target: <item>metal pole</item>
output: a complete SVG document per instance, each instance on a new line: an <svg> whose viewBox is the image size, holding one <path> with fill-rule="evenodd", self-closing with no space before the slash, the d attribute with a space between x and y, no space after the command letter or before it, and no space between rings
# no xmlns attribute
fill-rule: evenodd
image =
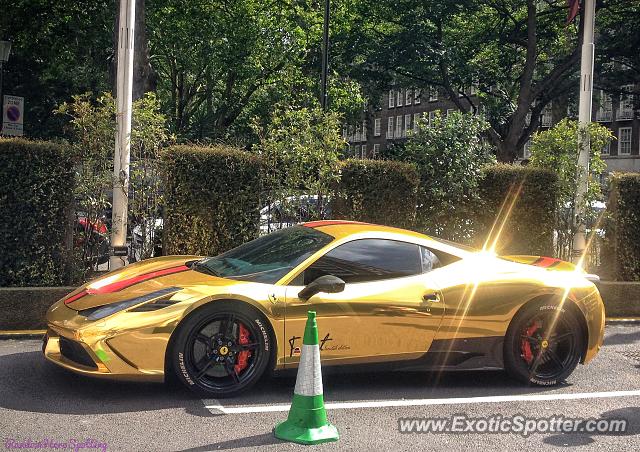
<svg viewBox="0 0 640 452"><path fill-rule="evenodd" d="M323 37L322 58L321 93L321 104L323 111L327 110L328 103L327 84L328 79L329 45L329 28L330 6L330 0L325 0L324 21Z"/></svg>
<svg viewBox="0 0 640 452"><path fill-rule="evenodd" d="M110 259L110 268L113 269L121 267L127 264L127 248L126 243L129 178L132 98L133 66L134 40L135 10L135 0L120 0L117 75L117 127L114 160L114 170L111 238L112 252Z"/></svg>
<svg viewBox="0 0 640 452"><path fill-rule="evenodd" d="M578 141L578 165L576 181L577 186L574 210L574 217L573 262L579 264L583 260L586 249L586 227L585 223L586 197L588 187L589 173L590 147L589 126L592 114L592 101L594 54L595 50L594 37L595 0L584 0L584 12L583 41L582 47L579 110Z"/></svg>

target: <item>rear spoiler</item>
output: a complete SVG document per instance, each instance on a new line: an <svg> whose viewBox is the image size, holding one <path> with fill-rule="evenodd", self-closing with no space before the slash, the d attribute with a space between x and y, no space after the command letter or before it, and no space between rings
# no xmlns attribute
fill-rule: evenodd
<svg viewBox="0 0 640 452"><path fill-rule="evenodd" d="M598 275L585 273L583 269L578 269L576 265L570 262L564 261L556 258L524 255L511 255L509 256L501 256L501 258L514 262L525 264L556 271L573 271L571 272L579 271L583 272L586 279L592 282L599 282L600 278Z"/></svg>

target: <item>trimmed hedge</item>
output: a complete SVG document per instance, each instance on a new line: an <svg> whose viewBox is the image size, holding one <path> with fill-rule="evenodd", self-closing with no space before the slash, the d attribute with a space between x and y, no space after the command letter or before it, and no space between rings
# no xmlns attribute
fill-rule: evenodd
<svg viewBox="0 0 640 452"><path fill-rule="evenodd" d="M606 233L605 248L605 265L614 279L620 281L640 281L640 173L629 173L621 174L612 174L610 181L610 195L608 205L609 214L605 224Z"/></svg>
<svg viewBox="0 0 640 452"><path fill-rule="evenodd" d="M258 156L229 147L224 146L202 147L181 145L171 147L161 153L166 180L165 195L164 254L173 254L216 255L256 237L258 232L259 220L262 162Z"/></svg>
<svg viewBox="0 0 640 452"><path fill-rule="evenodd" d="M64 145L49 142L31 141L23 139L0 139L0 286L40 286L59 285L67 282L69 271L72 225L69 221L73 201L74 173L71 159Z"/></svg>
<svg viewBox="0 0 640 452"><path fill-rule="evenodd" d="M558 191L558 177L553 171L525 166L505 165L491 165L485 169L479 187L480 202L476 214L476 245L482 246L487 239L498 216L502 219L509 206L513 201L513 207L501 232L496 249L499 254L520 254L552 256L554 251L553 244L553 237Z"/></svg>
<svg viewBox="0 0 640 452"><path fill-rule="evenodd" d="M345 160L340 166L339 196L334 200L333 217L401 227L412 227L415 223L417 189L420 182L420 177L414 165L397 161L379 160Z"/></svg>

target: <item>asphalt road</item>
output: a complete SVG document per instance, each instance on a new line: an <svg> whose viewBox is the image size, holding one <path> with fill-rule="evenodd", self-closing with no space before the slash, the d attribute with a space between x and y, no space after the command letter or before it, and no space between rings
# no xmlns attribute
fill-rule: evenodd
<svg viewBox="0 0 640 452"><path fill-rule="evenodd" d="M579 366L565 386L550 388L530 388L513 382L502 372L451 373L440 375L427 373L337 374L326 375L324 381L325 400L335 407L327 413L342 435L339 442L316 446L312 449L391 450L544 450L558 448L585 450L640 450L640 325L607 325L605 345L594 361L586 366ZM280 407L289 403L296 376L279 377L264 382L240 398L221 400L201 400L180 387L157 384L116 383L89 379L71 374L45 361L40 352L40 342L33 340L2 340L0 346L0 446L10 450L11 442L40 441L47 440L61 443L91 439L107 445L107 450L169 450L192 451L250 449L294 450L305 447L279 441L272 436L271 429L287 415ZM474 418L499 415L503 418L520 414L538 419L556 415L578 418L624 418L629 422L625 433L535 433L526 437L513 433L441 433L403 434L398 431L398 417L445 418L462 413ZM620 391L636 391L633 396Z"/></svg>

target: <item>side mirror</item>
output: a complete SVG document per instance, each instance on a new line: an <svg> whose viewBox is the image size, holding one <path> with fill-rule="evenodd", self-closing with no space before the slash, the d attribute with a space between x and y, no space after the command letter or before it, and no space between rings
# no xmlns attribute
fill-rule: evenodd
<svg viewBox="0 0 640 452"><path fill-rule="evenodd" d="M314 295L321 292L328 293L334 293L343 292L346 283L341 279L332 275L326 275L317 278L302 289L298 294L299 298L306 301Z"/></svg>

